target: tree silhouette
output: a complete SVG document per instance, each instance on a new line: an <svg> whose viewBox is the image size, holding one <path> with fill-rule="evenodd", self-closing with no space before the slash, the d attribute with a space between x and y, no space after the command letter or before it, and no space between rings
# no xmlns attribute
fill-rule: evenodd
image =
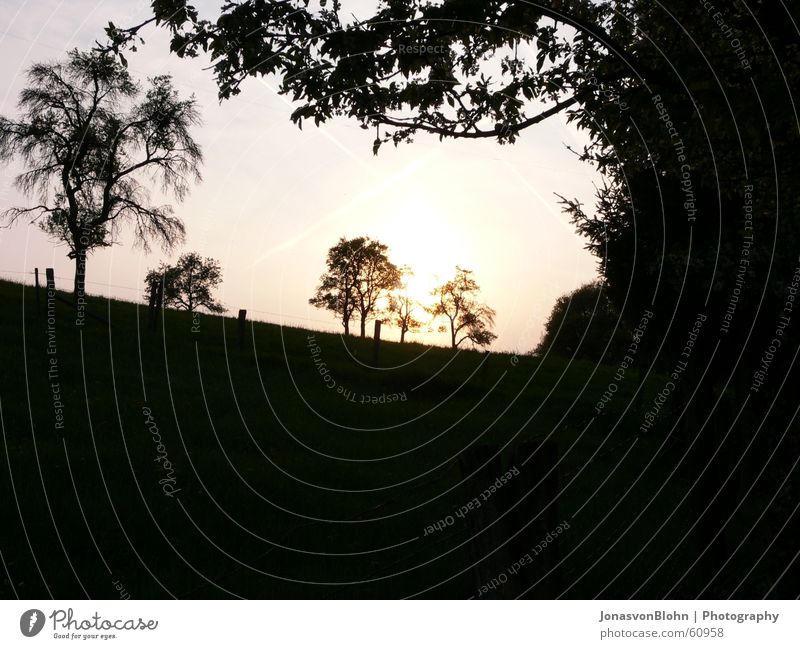
<svg viewBox="0 0 800 649"><path fill-rule="evenodd" d="M406 333L419 331L423 324L415 315L420 307L416 300L408 294L407 280L401 279L401 284L398 290L389 295L387 310L391 318L392 323L400 329L400 342L404 343ZM401 278L406 278L413 275L413 271L408 266L404 266L400 271Z"/></svg>
<svg viewBox="0 0 800 649"><path fill-rule="evenodd" d="M433 317L445 317L448 321L452 347L457 348L467 339L475 345L483 347L490 345L497 337L491 330L494 324L495 311L486 305L479 302L477 298L480 291L479 286L472 276L472 271L457 266L454 278L437 287L432 293L437 301L429 310Z"/></svg>
<svg viewBox="0 0 800 649"><path fill-rule="evenodd" d="M535 351L539 355L553 353L572 358L579 358L599 363L606 357L617 359L624 355L625 347L629 344L630 332L623 324L618 311L611 301L601 282L595 281L584 285L565 295L558 298L546 323L544 334Z"/></svg>
<svg viewBox="0 0 800 649"><path fill-rule="evenodd" d="M372 15L351 21L335 1L330 9L317 10L305 2L226 3L215 22L199 20L194 9L177 0L158 3L153 18L172 32L172 50L184 57L210 51L221 96L232 96L246 77L273 73L282 78L280 89L299 104L291 117L298 124L311 119L317 124L344 115L376 130L375 151L386 141L405 142L421 131L445 138L492 138L505 143L559 113L586 133L588 143L578 154L605 177L592 210L569 198L563 204L598 260L610 297L631 323L651 308L656 316L638 345L637 362L671 372L678 362L688 362L674 393L680 439L686 440L687 481L698 520L695 560L688 566L698 590L683 581L686 596L731 596L724 584L739 583L740 566L726 560L739 550L727 546L732 530L719 528L719 521L731 520L742 500L736 486L760 481L767 460L746 460L756 429L761 448L777 448L795 425L793 399L778 398L785 385L775 376L782 370L797 377L798 328L779 329L780 353L766 363L764 355L775 335L777 320L794 297L800 230L796 216L800 198L797 151L800 138L794 94L800 83L794 6L783 2L726 3L718 8L691 0L673 0L668 7L645 0L561 0L539 3L480 0L382 2ZM709 320L688 361L682 357L690 331L700 314ZM777 453L773 480L794 470L788 459L800 453L795 439L789 452ZM142 26L126 31L109 27L112 49L122 47ZM799 570L793 551L782 548L779 562ZM793 511L794 502L781 487L778 510ZM792 577L772 569L769 580L790 584ZM415 42L435 47L408 52L407 45Z"/></svg>
<svg viewBox="0 0 800 649"><path fill-rule="evenodd" d="M197 252L182 254L174 266L164 264L148 272L145 281L146 285L149 290L163 282L164 288L164 306L174 306L194 313L199 308L204 308L212 313L223 313L226 308L212 297L212 292L222 281L220 262L212 258L202 258Z"/></svg>
<svg viewBox="0 0 800 649"><path fill-rule="evenodd" d="M387 256L388 246L367 237L358 237L350 240L341 237L337 244L329 249L326 260L327 270L320 278L320 283L309 303L314 306L332 311L340 316L345 330L345 334L349 334L349 322L356 314L360 322L360 335L363 339L366 335L366 322L377 310L380 299L399 286L400 276L398 268L390 262Z"/></svg>
<svg viewBox="0 0 800 649"><path fill-rule="evenodd" d="M128 29L108 25L109 50L120 52L149 23L156 22L172 32L171 50L179 56L193 57L208 51L214 62L214 71L221 98L235 96L246 77L275 74L283 78L279 90L301 104L291 115L296 124L311 118L317 125L341 114L358 120L366 128L384 127L375 139L375 150L384 142L410 141L415 131L431 132L441 137L490 138L513 141L520 131L577 106L584 94L596 90L585 80L585 70L570 64L568 57L589 65L597 61L599 52L614 65L608 72L614 76L620 69L630 80L653 68L628 44L621 15L626 15L635 2L559 2L552 5L466 0L389 2L380 4L372 15L353 20L338 0L317 9L305 1L223 3L215 20L200 19L195 8L182 0L164 0L154 4L154 17ZM535 51L535 61L523 61L517 54L520 43L529 43ZM493 58L504 60L503 65L488 70L485 64ZM573 28L557 30L553 22Z"/></svg>
<svg viewBox="0 0 800 649"><path fill-rule="evenodd" d="M84 291L86 255L96 248L113 245L123 225L132 227L136 242L146 250L154 240L167 250L184 239L184 227L169 205L151 205L148 192L138 179L145 174L159 182L162 190L171 192L179 201L187 194L191 180L199 181L202 153L188 129L200 121L194 98L180 100L168 75L150 78L144 93L125 68L107 53L72 51L64 62L34 64L27 72L28 86L21 92L18 105L22 115L17 121L0 116L0 161L19 157L28 168L16 178L17 187L38 200L35 206L10 208L2 215L9 225L22 217L38 224L50 236L65 243L76 264L74 286L75 298Z"/></svg>

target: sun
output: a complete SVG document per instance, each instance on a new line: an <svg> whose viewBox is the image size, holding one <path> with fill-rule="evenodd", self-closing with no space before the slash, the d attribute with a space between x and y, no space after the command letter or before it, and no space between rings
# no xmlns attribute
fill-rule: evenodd
<svg viewBox="0 0 800 649"><path fill-rule="evenodd" d="M459 231L457 221L438 205L425 192L416 192L393 202L382 222L377 238L389 245L391 260L400 267L408 266L413 273L404 277L407 294L423 306L432 304L433 299L431 292L436 286L454 275L456 265L463 266L469 262L470 251Z"/></svg>
<svg viewBox="0 0 800 649"><path fill-rule="evenodd" d="M425 274L420 276L415 273L413 274L404 275L403 280L404 285L401 293L408 296L422 307L427 307L433 305L434 299L431 293L433 288L438 283L436 275Z"/></svg>

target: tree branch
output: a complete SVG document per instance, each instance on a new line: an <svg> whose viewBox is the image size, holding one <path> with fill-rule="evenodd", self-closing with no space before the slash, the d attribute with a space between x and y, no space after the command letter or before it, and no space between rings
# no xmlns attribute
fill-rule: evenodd
<svg viewBox="0 0 800 649"><path fill-rule="evenodd" d="M406 121L384 115L376 115L370 117L377 123L392 126L398 128L406 128L416 130L421 130L445 137L477 139L482 138L491 138L496 137L500 134L505 135L517 133L524 129L541 122L579 102L577 96L573 96L567 99L557 103L548 109L516 124L510 124L499 131L495 129L491 130L480 130L475 127L476 130L460 130L443 128L429 123L418 123Z"/></svg>

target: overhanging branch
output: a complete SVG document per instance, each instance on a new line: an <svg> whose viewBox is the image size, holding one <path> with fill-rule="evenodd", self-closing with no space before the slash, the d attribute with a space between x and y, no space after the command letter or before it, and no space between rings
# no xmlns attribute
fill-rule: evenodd
<svg viewBox="0 0 800 649"><path fill-rule="evenodd" d="M369 116L376 123L406 129L421 130L445 137L478 139L482 138L492 138L501 135L515 134L524 129L541 122L554 115L577 103L578 99L575 95L558 103L548 109L536 115L515 124L511 124L490 130L481 130L476 128L472 130L449 128L423 122L407 121L399 118L395 118L380 114Z"/></svg>

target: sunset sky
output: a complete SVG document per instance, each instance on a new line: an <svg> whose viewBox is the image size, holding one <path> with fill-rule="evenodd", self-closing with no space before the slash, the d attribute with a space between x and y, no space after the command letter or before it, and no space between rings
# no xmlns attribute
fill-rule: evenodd
<svg viewBox="0 0 800 649"><path fill-rule="evenodd" d="M396 148L386 144L377 158L372 155L373 132L361 130L354 122L338 121L316 129L310 123L301 131L289 121L290 105L273 91L276 80L249 80L240 96L219 104L207 60L181 60L168 54L166 34L152 28L144 34L148 44L129 56L130 71L138 78L171 72L182 95L196 94L205 123L194 134L205 150L204 180L176 210L187 226L187 244L168 257L156 248L149 255L131 247L131 237L124 236L120 245L91 255L88 265L88 291L139 301L146 269L189 250L220 259L225 277L218 296L232 312L245 307L255 319L340 332L336 317L307 305L324 267L325 251L341 237L368 235L388 244L392 261L416 269L413 291L421 295L439 278L448 279L456 264L473 270L486 302L497 311L495 351L529 351L539 340L543 325L557 297L596 277L596 263L559 209L555 192L592 204L594 173L566 150L564 143L580 147L583 137L562 121L551 120L524 133L516 145L501 146L489 141L441 142L420 134L414 143ZM13 117L25 70L32 62L57 59L72 47L86 48L103 35L102 28L110 19L118 25L134 24L147 15L149 2L38 1L34 3L0 2L5 25L0 26L1 87L0 114ZM63 246L54 245L38 228L22 224L0 231L0 277L20 280L37 267L54 266L60 287L70 288L73 269ZM12 186L18 165L0 166L0 209L27 202ZM442 337L411 334L410 340L443 342ZM399 339L398 330L386 329L386 338ZM212 9L217 3L196 3Z"/></svg>

